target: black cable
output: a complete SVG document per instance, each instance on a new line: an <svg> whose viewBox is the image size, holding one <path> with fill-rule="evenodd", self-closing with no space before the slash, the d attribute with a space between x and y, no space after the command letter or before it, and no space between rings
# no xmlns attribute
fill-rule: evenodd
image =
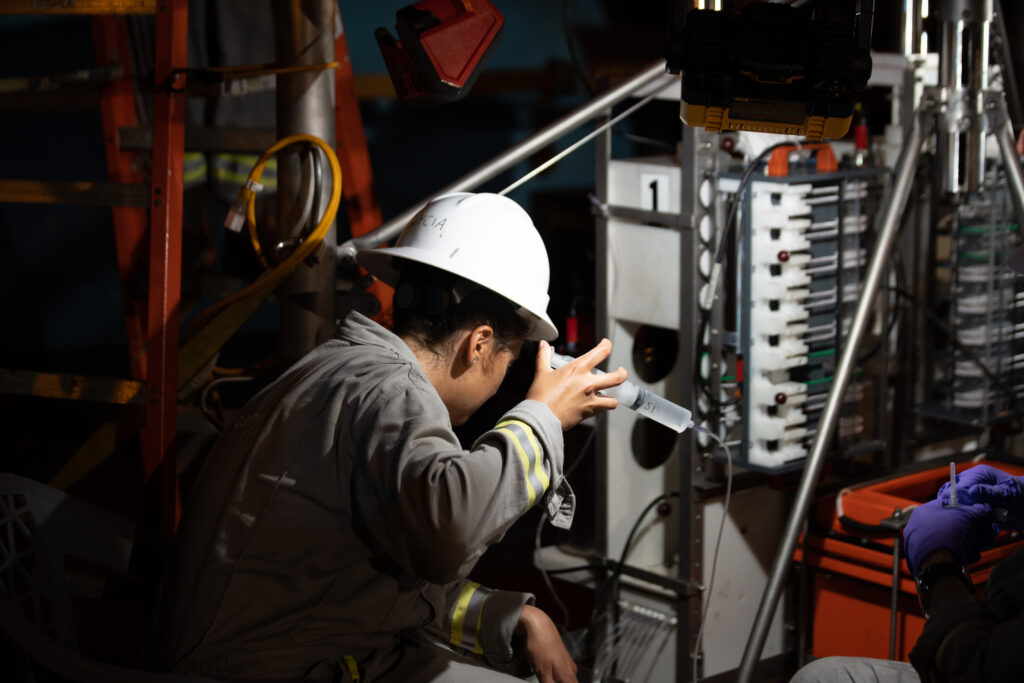
<svg viewBox="0 0 1024 683"><path fill-rule="evenodd" d="M585 89L588 97L593 98L596 94L596 89L589 78L577 45L572 18L572 0L563 0L563 25L565 40L569 53L571 65L578 79ZM675 153L675 145L667 141L640 135L613 128L613 133L635 144L645 145L669 152Z"/></svg>
<svg viewBox="0 0 1024 683"><path fill-rule="evenodd" d="M710 312L701 310L701 316L698 326L697 335L697 356L694 365L694 381L709 402L713 409L717 412L724 408L737 404L742 400L742 396L738 395L724 401L712 394L710 386L710 378L706 378L701 375L701 362L703 354L708 351L708 347L703 345L702 341L710 320Z"/></svg>
<svg viewBox="0 0 1024 683"><path fill-rule="evenodd" d="M865 363L878 353L886 339L890 337L894 328L900 319L900 307L897 302L893 304L890 318L883 336L875 343L875 345L858 357L857 364L861 365ZM896 288L905 291L903 278L902 255L900 250L896 249L893 254L895 262L893 268L896 278Z"/></svg>
<svg viewBox="0 0 1024 683"><path fill-rule="evenodd" d="M667 499L679 497L679 492L675 491L661 494L647 504L636 520L627 537L618 562L609 578L604 581L595 593L595 604L586 631L592 656L594 655L593 644L594 628L602 611L605 593L611 588L617 600L618 590L618 583L625 565L625 561L636 534L650 510Z"/></svg>
<svg viewBox="0 0 1024 683"><path fill-rule="evenodd" d="M594 441L597 431L597 427L592 427L586 439L580 448L576 460L562 473L567 479L584 460L584 456Z"/></svg>
<svg viewBox="0 0 1024 683"><path fill-rule="evenodd" d="M589 97L595 96L595 89L589 80L587 74L579 54L575 39L571 14L571 8L572 0L564 0L563 5L563 25L565 38L569 53L571 64L579 80L584 87Z"/></svg>
<svg viewBox="0 0 1024 683"><path fill-rule="evenodd" d="M602 566L597 564L587 564L583 565L556 569L545 570L548 575L556 575L570 573L598 568Z"/></svg>
<svg viewBox="0 0 1024 683"><path fill-rule="evenodd" d="M714 263L721 264L724 258L725 248L729 241L730 233L733 228L740 203L742 199L745 189L757 167L775 150L785 147L799 147L804 143L796 142L781 142L772 145L763 150L745 169L742 175L737 189L732 198L721 238L716 249Z"/></svg>

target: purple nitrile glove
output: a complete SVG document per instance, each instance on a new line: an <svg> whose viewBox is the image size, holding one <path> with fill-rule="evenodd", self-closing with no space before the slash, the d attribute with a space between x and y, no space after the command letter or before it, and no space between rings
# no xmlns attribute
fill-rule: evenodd
<svg viewBox="0 0 1024 683"><path fill-rule="evenodd" d="M956 478L958 502L963 505L970 505L978 503L986 503L994 509L1006 509L1006 519L1000 518L1000 526L1007 529L1024 530L1024 477L1016 477L996 468L986 465L977 465L958 474ZM946 481L937 493L937 500L944 505L948 505L950 498L950 484Z"/></svg>
<svg viewBox="0 0 1024 683"><path fill-rule="evenodd" d="M945 509L938 500L933 500L912 509L910 518L903 530L906 559L912 574L916 576L921 562L933 551L944 548L958 556L965 566L980 559L980 551L991 547L999 530L989 504L981 503Z"/></svg>

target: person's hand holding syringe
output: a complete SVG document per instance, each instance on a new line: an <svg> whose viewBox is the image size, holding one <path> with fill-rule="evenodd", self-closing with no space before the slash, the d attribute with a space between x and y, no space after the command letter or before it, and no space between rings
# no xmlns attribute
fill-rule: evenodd
<svg viewBox="0 0 1024 683"><path fill-rule="evenodd" d="M627 380L616 386L602 390L601 394L615 398L619 404L680 433L689 428L710 434L705 428L693 422L691 411ZM550 366L557 369L575 360L570 356L559 354L552 351ZM594 369L591 373L600 374L602 370Z"/></svg>

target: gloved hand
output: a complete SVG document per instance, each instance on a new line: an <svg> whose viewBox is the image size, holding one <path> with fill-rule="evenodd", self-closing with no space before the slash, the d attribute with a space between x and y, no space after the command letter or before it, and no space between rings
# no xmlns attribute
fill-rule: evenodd
<svg viewBox="0 0 1024 683"><path fill-rule="evenodd" d="M991 547L999 530L989 504L981 503L953 508L944 508L938 500L933 500L912 509L910 518L903 530L906 557L911 573L916 576L921 563L931 552L944 547L956 555L967 566L980 558L980 551Z"/></svg>
<svg viewBox="0 0 1024 683"><path fill-rule="evenodd" d="M972 505L978 503L986 503L994 509L1001 508L1006 509L1007 513L1005 520L1000 518L1000 526L1007 529L1024 530L1024 477L1016 477L996 468L986 465L977 465L958 474L956 478L958 502L963 505ZM947 481L939 490L937 500L943 505L948 505L950 498L950 485Z"/></svg>

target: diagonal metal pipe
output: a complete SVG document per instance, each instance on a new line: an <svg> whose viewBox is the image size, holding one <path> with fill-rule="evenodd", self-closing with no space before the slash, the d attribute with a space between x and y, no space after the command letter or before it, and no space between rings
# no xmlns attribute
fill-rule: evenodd
<svg viewBox="0 0 1024 683"><path fill-rule="evenodd" d="M601 94L511 147L497 156L407 209L370 233L347 241L337 247L339 260L353 261L357 251L374 247L397 237L409 220L433 197L448 193L473 190L568 133L598 116L617 103L633 95L661 77L666 77L664 61L658 61L644 69L623 83Z"/></svg>

